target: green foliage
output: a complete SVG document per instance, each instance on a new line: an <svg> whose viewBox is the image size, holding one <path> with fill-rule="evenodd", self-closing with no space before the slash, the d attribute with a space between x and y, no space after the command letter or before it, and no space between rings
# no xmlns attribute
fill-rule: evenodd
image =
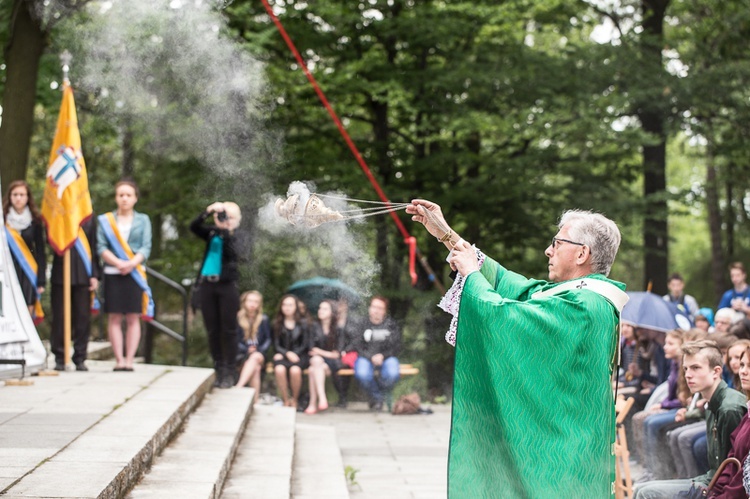
<svg viewBox="0 0 750 499"><path fill-rule="evenodd" d="M351 466L352 465L346 465L344 471L345 475L348 486L352 487L359 485L356 479L356 476L360 470Z"/></svg>
<svg viewBox="0 0 750 499"><path fill-rule="evenodd" d="M395 202L422 196L440 203L455 230L506 266L531 277L545 277L546 263L543 253L563 209L582 208L603 212L619 222L624 240L611 276L639 290L643 279L643 217L651 200L643 200L642 146L653 145L658 137L644 133L638 118L644 107L662 113L668 141L668 190L653 197L668 202L670 213L670 268L686 275L689 291L703 303L713 304L711 261L742 256L748 244L748 129L749 25L747 2L671 0L668 7L661 67L653 68L644 58L640 2L628 2L612 13L624 29L616 43L595 43L590 37L603 17L585 2L550 0L528 2L397 0L297 2L276 1L277 13L384 191ZM353 241L361 247L362 260L342 263L331 257L330 246L313 244L296 236L274 236L261 229L255 215L271 193L283 194L291 180L312 180L320 191L340 190L352 198L374 199L374 191L259 1L234 0L221 12L228 23L221 32L263 63L268 87L246 119L265 113L263 140L247 147L252 167L223 173L197 153L176 147L202 102L186 80L176 77L163 53L146 65L160 87L158 109L174 121L151 120L152 112L120 113L98 88L75 88L92 196L97 213L114 208L112 185L127 171L127 157L142 191L137 209L150 215L159 232L150 265L178 282L195 276L204 245L188 233L187 224L213 199L236 199L243 208L243 223L252 240L242 270L241 289L257 288L264 292L266 312L272 314L280 296L294 280L320 275L337 277L364 269L367 258L377 261L378 274L366 290L391 297L394 316L404 324L404 358L418 365L424 374L401 384L424 395L450 394L453 352L442 339L449 319L434 306L439 297L423 268L416 289L408 283L406 245L388 217L347 227ZM85 35L101 29L95 10L82 10L50 28L50 49L41 61L28 178L36 195L40 196L59 104L59 51L84 53ZM444 249L404 215L399 215L441 282L450 284ZM706 167L709 157L718 170L721 228L709 227L706 220ZM202 333L191 331L191 365L209 365ZM179 363L179 346L159 339L160 362ZM178 297L156 286L166 312L180 309ZM0 42L7 40L9 2L0 3ZM721 230L723 254L711 254L709 230ZM132 36L141 41L164 28L156 21ZM85 59L73 62L73 83L84 74ZM206 76L198 61L186 62L202 78ZM224 95L209 95L209 102L220 102ZM212 148L219 151L226 144L218 139ZM134 54L145 49L134 42Z"/></svg>

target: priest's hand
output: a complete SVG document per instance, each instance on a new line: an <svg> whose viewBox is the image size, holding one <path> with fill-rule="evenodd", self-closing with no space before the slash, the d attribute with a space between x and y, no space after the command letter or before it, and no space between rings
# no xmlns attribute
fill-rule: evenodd
<svg viewBox="0 0 750 499"><path fill-rule="evenodd" d="M473 272L479 270L479 265L475 251L470 244L465 241L460 241L453 249L449 261L451 267L455 269L464 277Z"/></svg>
<svg viewBox="0 0 750 499"><path fill-rule="evenodd" d="M412 220L423 224L430 234L439 239L443 237L450 229L442 213L440 206L435 203L421 199L414 199L412 204L406 207L406 213L413 215Z"/></svg>

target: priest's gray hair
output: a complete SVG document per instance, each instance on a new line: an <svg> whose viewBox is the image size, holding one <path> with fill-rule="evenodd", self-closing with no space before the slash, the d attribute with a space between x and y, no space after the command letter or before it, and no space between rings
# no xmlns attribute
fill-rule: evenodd
<svg viewBox="0 0 750 499"><path fill-rule="evenodd" d="M571 239L577 242L584 244L590 248L593 273L598 273L608 276L615 259L621 240L621 235L617 226L613 221L598 213L581 210L570 210L563 213L557 226L561 229L564 225L569 224L568 232Z"/></svg>

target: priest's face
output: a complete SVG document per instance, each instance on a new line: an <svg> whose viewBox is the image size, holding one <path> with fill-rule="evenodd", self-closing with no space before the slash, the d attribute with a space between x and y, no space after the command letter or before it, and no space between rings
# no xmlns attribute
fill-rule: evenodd
<svg viewBox="0 0 750 499"><path fill-rule="evenodd" d="M588 247L579 242L573 240L569 233L569 225L565 224L560 230L554 238L552 243L546 248L545 253L549 260L548 265L548 279L553 282L560 282L580 277L589 273L581 271L581 259L585 257L585 252L588 251Z"/></svg>

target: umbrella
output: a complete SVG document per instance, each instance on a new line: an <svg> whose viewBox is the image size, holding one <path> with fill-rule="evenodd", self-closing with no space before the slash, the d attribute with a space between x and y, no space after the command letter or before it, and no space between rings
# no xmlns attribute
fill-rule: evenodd
<svg viewBox="0 0 750 499"><path fill-rule="evenodd" d="M344 298L348 300L351 305L358 303L361 299L359 292L344 283L338 279L327 278L318 276L308 279L295 282L287 288L286 292L294 295L301 299L308 307L311 312L315 312L323 299L328 299L337 300Z"/></svg>
<svg viewBox="0 0 750 499"><path fill-rule="evenodd" d="M666 301L660 296L650 292L628 292L629 300L624 307L621 314L621 320L637 327L665 332L678 328L688 330L691 326L690 320L673 304Z"/></svg>

